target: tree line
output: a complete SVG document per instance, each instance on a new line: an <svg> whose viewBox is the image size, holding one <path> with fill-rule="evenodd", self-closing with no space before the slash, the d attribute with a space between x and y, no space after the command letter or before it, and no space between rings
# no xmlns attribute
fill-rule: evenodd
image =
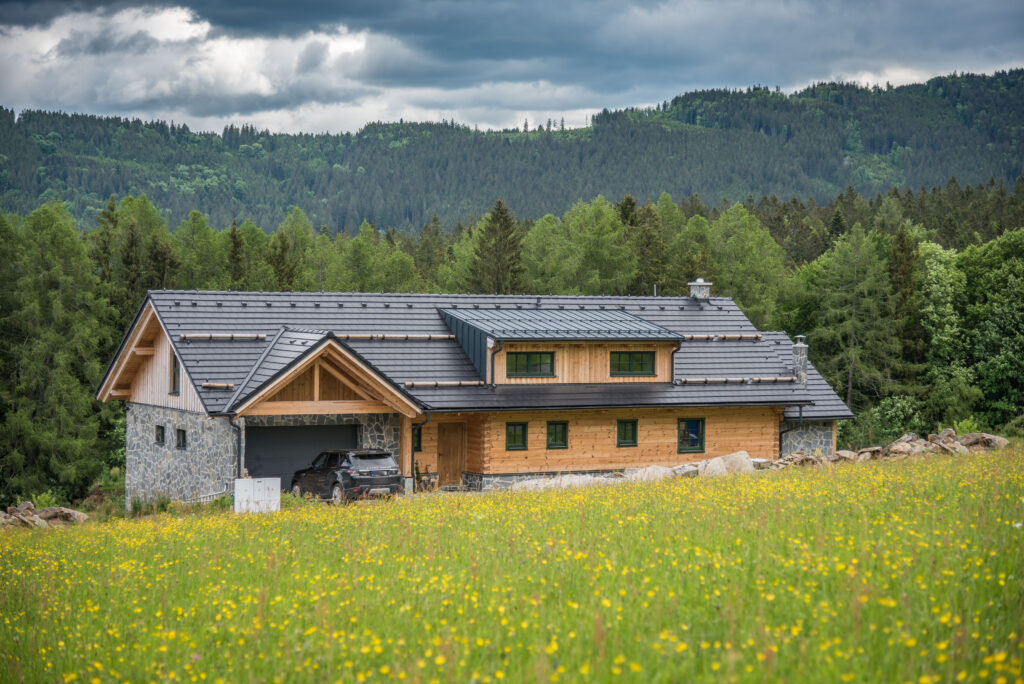
<svg viewBox="0 0 1024 684"><path fill-rule="evenodd" d="M0 107L0 207L25 215L50 198L66 201L74 218L88 225L110 195L149 196L176 225L198 206L217 227L248 219L261 226L274 226L293 205L302 208L313 224L354 235L364 218L376 226L415 231L437 214L444 226L487 211L498 196L526 217L567 211L579 198L698 194L715 206L721 198L767 195L830 198L850 187L869 197L893 188L932 188L954 176L971 187L989 180L1009 185L1024 172L1024 69L983 76L955 74L896 88L868 88L842 83L819 84L792 94L761 88L691 92L651 108L601 112L586 128L566 129L561 122L525 122L513 130L481 131L450 121L427 123L371 123L355 134L276 134L249 126L228 126L220 133L196 132L181 124L30 110L18 113Z"/></svg>
<svg viewBox="0 0 1024 684"><path fill-rule="evenodd" d="M952 182L921 194L895 189L867 200L851 188L824 205L769 197L707 207L696 194L678 202L667 194L641 202L628 195L614 202L600 196L538 219L517 218L512 207L499 199L484 216L445 226L436 215L417 231L380 230L365 220L353 236L315 227L303 209L293 207L271 233L249 219L216 226L194 209L172 231L163 213L145 196L111 197L86 229L80 229L65 204L50 200L27 215L0 215L0 501L50 490L64 500L80 497L104 469L119 462L116 430L124 415L118 403L100 404L92 398L105 367L149 289L175 289L651 295L687 295L687 283L698 276L714 282L714 294L733 297L757 327L807 334L811 359L857 416L840 427L840 443L859 445L947 425L1021 432L1024 390L1024 181L1007 192L999 183L970 187Z"/></svg>

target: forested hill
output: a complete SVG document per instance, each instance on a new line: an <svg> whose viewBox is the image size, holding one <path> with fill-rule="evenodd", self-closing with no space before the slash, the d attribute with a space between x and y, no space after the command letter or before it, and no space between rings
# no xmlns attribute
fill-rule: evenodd
<svg viewBox="0 0 1024 684"><path fill-rule="evenodd" d="M588 128L563 130L561 122L530 122L528 131L483 132L452 123L370 124L354 135L284 135L231 126L220 134L191 132L187 126L82 115L0 109L0 210L25 214L48 199L63 199L83 225L91 225L111 195L147 195L175 225L198 207L218 228L246 218L263 227L276 226L292 205L303 209L314 224L351 232L365 219L380 227L419 228L436 213L445 225L486 212L496 198L504 198L522 217L561 213L579 198L670 195L742 200L748 196L833 197L849 186L868 196L894 187L939 187L955 176L960 183L1013 182L1024 170L1024 68L989 76L953 75L910 86L868 89L848 84L820 84L791 95L763 88L693 92L653 108L600 113Z"/></svg>

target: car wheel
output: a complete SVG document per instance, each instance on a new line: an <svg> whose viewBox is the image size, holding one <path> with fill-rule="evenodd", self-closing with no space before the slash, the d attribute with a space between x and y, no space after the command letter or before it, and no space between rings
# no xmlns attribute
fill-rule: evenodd
<svg viewBox="0 0 1024 684"><path fill-rule="evenodd" d="M344 493L340 485L336 484L332 487L331 494L331 500L334 505L339 505L343 502L344 498Z"/></svg>
<svg viewBox="0 0 1024 684"><path fill-rule="evenodd" d="M295 498L301 498L302 492L299 483L292 484L291 493Z"/></svg>

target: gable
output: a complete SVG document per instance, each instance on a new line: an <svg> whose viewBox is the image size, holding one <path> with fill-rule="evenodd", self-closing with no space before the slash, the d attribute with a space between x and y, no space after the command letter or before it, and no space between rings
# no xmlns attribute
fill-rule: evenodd
<svg viewBox="0 0 1024 684"><path fill-rule="evenodd" d="M119 400L198 412L206 411L184 364L180 364L180 378L178 394L170 393L172 360L176 353L159 319L151 302L146 302L103 381L96 397L102 401Z"/></svg>
<svg viewBox="0 0 1024 684"><path fill-rule="evenodd" d="M422 415L418 406L363 360L336 340L332 335L326 334L318 345L309 349L247 396L237 399L238 404L234 411L237 415L287 415L365 413L398 413L411 418ZM280 334L273 344L280 343Z"/></svg>

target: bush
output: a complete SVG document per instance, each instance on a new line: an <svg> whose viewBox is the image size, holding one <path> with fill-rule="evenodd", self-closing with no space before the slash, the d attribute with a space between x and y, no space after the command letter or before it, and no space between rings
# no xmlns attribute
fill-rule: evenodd
<svg viewBox="0 0 1024 684"><path fill-rule="evenodd" d="M36 509L44 508L62 505L62 501L50 490L45 490L47 491L31 496L30 498Z"/></svg>
<svg viewBox="0 0 1024 684"><path fill-rule="evenodd" d="M957 435L961 435L983 431L983 426L971 415L959 421L956 421L952 426Z"/></svg>

